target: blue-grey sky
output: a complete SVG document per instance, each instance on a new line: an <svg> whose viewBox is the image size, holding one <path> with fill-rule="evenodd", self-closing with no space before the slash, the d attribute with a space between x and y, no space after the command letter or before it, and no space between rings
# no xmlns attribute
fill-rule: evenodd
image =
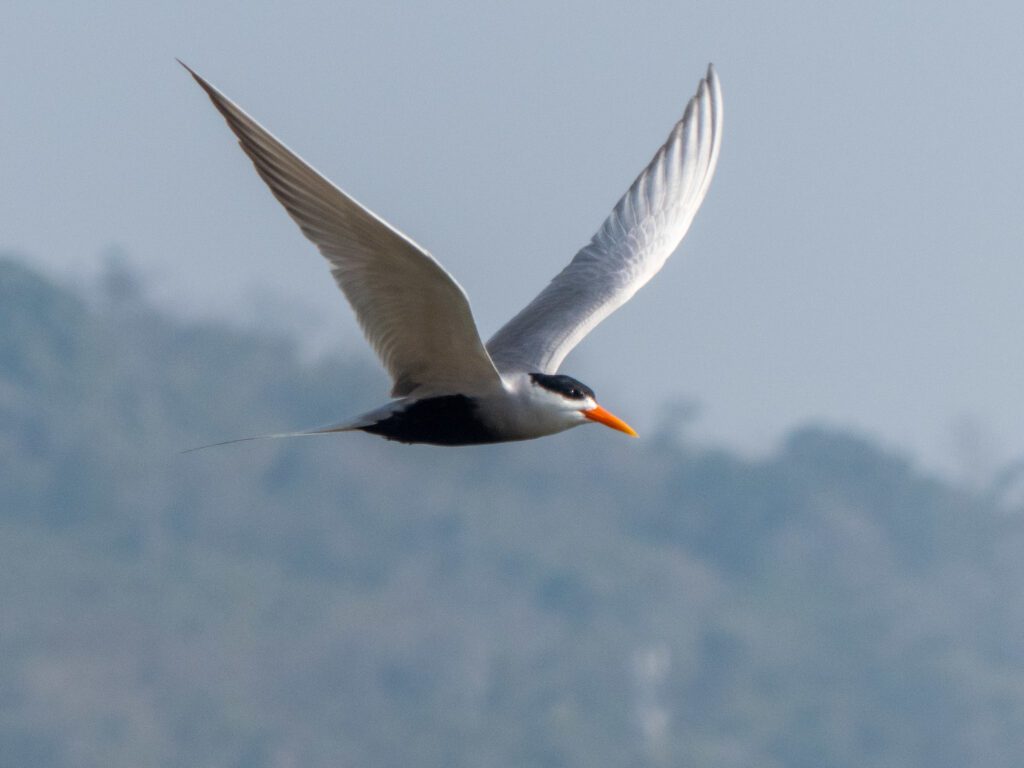
<svg viewBox="0 0 1024 768"><path fill-rule="evenodd" d="M956 425L972 424L993 461L1024 454L1023 218L1024 7L1017 3L646 2L633 4L438 2L427 3L267 2L6 2L0 10L0 249L18 251L55 274L85 282L112 244L127 250L161 303L180 312L291 327L347 350L365 350L354 321L317 255L263 187L213 108L172 58L182 57L352 195L431 250L466 288L485 338L532 297L591 235L675 122L709 60L718 67L725 97L725 135L717 177L687 241L658 277L576 349L563 368L594 387L607 406L650 435L666 403L683 398L701 401L698 436L758 450L800 421L821 419L867 431L935 466L957 462Z"/></svg>

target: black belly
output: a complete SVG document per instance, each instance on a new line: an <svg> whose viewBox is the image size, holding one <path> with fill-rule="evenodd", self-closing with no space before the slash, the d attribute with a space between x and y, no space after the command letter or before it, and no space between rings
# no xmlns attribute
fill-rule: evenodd
<svg viewBox="0 0 1024 768"><path fill-rule="evenodd" d="M386 419L360 429L366 432L383 436L387 439L408 443L423 443L452 446L501 442L503 438L479 418L474 399L464 395L449 395L416 401L401 411L394 413Z"/></svg>

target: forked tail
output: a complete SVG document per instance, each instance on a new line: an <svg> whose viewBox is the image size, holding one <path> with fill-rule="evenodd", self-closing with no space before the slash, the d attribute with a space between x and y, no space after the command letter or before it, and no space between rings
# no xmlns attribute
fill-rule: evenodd
<svg viewBox="0 0 1024 768"><path fill-rule="evenodd" d="M306 430L280 433L276 433L233 439L200 446L181 451L182 454L189 453L209 448L248 441L323 435L341 432L362 430L388 417L403 406L404 400L397 400L347 421Z"/></svg>
<svg viewBox="0 0 1024 768"><path fill-rule="evenodd" d="M180 452L182 454L190 453L209 448L250 441L270 439L288 438L323 435L340 432L357 430L361 428L350 422L334 425L310 430L267 434L233 439L200 446L187 449Z"/></svg>

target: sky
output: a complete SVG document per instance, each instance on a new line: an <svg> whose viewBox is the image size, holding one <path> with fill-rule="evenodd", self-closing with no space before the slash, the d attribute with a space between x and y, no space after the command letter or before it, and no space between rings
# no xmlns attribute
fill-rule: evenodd
<svg viewBox="0 0 1024 768"><path fill-rule="evenodd" d="M681 402L700 405L688 431L694 438L761 453L793 426L816 420L865 432L931 467L984 472L1024 454L1024 259L1024 154L1019 129L1024 116L1024 7L1017 3L652 2L632 3L349 2L5 2L0 12L0 247L73 284L90 284L111 251L124 253L159 303L172 312L297 333L313 348L370 354L321 259L264 188L207 99L173 59L181 57L350 194L430 250L467 290L484 339L524 305L582 247L667 135L711 60L719 71L726 106L723 146L715 181L687 239L658 277L579 345L562 369L596 389L602 403L646 434L659 430Z"/></svg>

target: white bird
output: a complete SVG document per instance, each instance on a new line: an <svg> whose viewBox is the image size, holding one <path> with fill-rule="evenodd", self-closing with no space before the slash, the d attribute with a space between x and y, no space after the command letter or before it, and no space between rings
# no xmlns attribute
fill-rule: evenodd
<svg viewBox="0 0 1024 768"><path fill-rule="evenodd" d="M657 273L685 235L708 190L718 159L722 129L722 100L718 78L711 64L678 124L593 237L537 297L483 345L464 290L427 251L332 184L199 75L182 63L220 111L271 192L329 263L334 279L348 300L365 335L393 380L392 402L344 423L286 436L359 430L408 443L464 445L533 439L595 421L636 437L630 426L598 405L591 388L557 371L566 355L599 323L628 300Z"/></svg>

